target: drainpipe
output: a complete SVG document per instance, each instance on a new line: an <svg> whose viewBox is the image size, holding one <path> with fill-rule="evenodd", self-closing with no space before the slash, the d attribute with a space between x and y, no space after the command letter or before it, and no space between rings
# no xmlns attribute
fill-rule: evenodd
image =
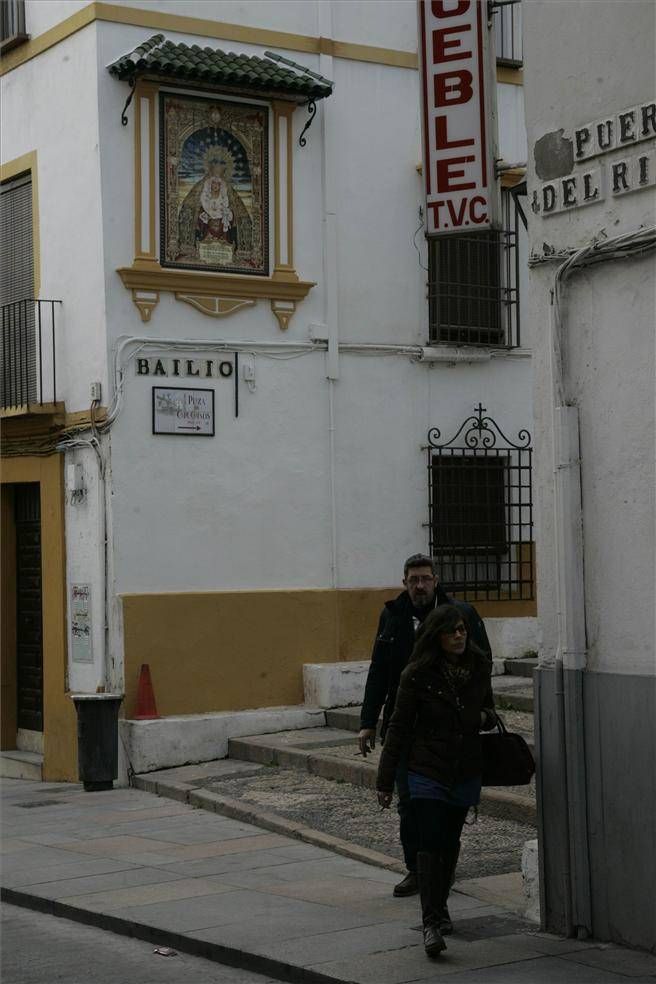
<svg viewBox="0 0 656 984"><path fill-rule="evenodd" d="M326 376L328 383L328 404L329 426L328 432L330 517L331 534L330 555L331 587L334 591L339 586L338 554L338 524L336 498L336 442L335 419L335 390L339 375L339 340L336 191L335 184L336 178L335 169L332 165L331 154L336 144L333 133L333 115L326 99L321 104L322 164L321 173L323 224L323 254L324 318L327 334ZM317 14L320 37L333 37L332 0L317 0ZM319 72L326 77L334 78L333 56L320 53L319 62ZM339 639L339 624L337 628Z"/></svg>
<svg viewBox="0 0 656 984"><path fill-rule="evenodd" d="M577 406L567 405L564 392L561 313L558 302L559 278L563 267L557 271L552 301L551 332L552 417L554 468L554 512L556 543L556 581L558 604L558 637L556 657L556 719L560 757L566 779L567 801L568 857L563 865L566 905L565 917L569 935L587 938L592 932L584 720L583 675L587 665L587 644L586 629L579 412Z"/></svg>

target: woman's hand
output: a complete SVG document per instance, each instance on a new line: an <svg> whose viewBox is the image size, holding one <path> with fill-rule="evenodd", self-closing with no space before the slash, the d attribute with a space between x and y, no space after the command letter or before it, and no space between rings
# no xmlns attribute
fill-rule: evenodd
<svg viewBox="0 0 656 984"><path fill-rule="evenodd" d="M388 792L377 791L377 797L378 803L382 809L387 809L391 806L393 794Z"/></svg>

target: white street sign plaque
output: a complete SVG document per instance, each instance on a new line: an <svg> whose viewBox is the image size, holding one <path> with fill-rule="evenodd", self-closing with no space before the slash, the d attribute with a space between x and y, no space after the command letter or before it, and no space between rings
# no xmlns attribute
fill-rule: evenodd
<svg viewBox="0 0 656 984"><path fill-rule="evenodd" d="M152 387L152 408L153 434L160 434L190 436L214 436L215 431L214 420L214 389L191 389L175 387Z"/></svg>

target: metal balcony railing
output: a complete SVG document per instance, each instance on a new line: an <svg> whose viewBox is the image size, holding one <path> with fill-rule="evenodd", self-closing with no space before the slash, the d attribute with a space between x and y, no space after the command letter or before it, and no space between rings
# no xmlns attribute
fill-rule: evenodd
<svg viewBox="0 0 656 984"><path fill-rule="evenodd" d="M42 406L57 402L56 381L56 319L58 307L62 302L58 300L22 299L1 306L1 321L0 409L28 409L32 406Z"/></svg>

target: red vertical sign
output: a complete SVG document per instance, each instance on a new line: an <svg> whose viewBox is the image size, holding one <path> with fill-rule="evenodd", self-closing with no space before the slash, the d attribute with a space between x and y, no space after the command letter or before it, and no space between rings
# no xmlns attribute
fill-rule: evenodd
<svg viewBox="0 0 656 984"><path fill-rule="evenodd" d="M423 131L423 164L426 192L427 236L434 236L461 231L483 230L494 225L496 217L496 187L490 143L495 124L489 109L489 82L487 8L486 0L418 0L420 69Z"/></svg>

